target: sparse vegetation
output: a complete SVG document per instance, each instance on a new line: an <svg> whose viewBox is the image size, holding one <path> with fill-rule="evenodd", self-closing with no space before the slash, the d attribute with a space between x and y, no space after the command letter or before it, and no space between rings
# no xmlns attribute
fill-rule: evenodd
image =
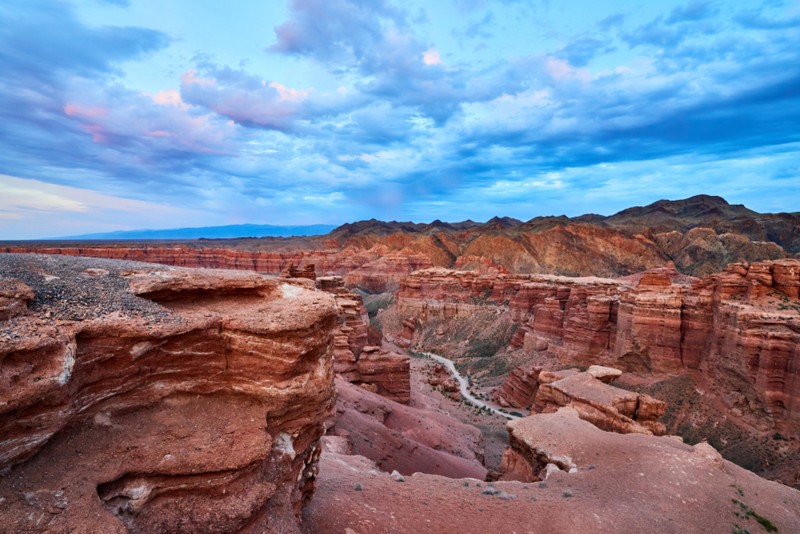
<svg viewBox="0 0 800 534"><path fill-rule="evenodd" d="M743 502L737 499L731 499L734 504L738 505L739 509L735 513L736 516L746 520L753 519L763 527L765 531L769 533L778 532L778 528L768 519L755 512L755 511Z"/></svg>
<svg viewBox="0 0 800 534"><path fill-rule="evenodd" d="M393 300L393 294L389 292L376 294L363 294L362 296L364 304L370 318L371 319L377 316L379 311L388 308L391 304Z"/></svg>

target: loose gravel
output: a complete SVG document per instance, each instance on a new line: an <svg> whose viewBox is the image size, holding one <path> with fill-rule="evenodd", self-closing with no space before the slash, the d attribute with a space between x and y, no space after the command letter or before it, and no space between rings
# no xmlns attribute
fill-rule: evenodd
<svg viewBox="0 0 800 534"><path fill-rule="evenodd" d="M134 271L169 270L170 267L130 261L34 254L16 254L2 253L0 257L0 279L16 279L22 281L34 290L35 298L28 303L30 311L48 318L77 321L95 318L116 312L129 316L151 317L155 320L177 319L168 310L156 303L132 294L128 291L129 281L125 275Z"/></svg>

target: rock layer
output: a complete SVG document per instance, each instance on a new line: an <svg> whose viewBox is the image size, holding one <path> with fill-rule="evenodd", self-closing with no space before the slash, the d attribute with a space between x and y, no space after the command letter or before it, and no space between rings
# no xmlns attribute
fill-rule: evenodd
<svg viewBox="0 0 800 534"><path fill-rule="evenodd" d="M318 273L345 275L347 283L375 293L396 289L401 279L414 270L434 266L476 270L487 273L544 273L568 275L620 276L650 269L672 259L682 273L704 275L720 271L726 263L772 260L800 254L800 214L758 214L742 206L730 205L722 198L702 195L681 201L659 201L649 206L632 208L609 217L590 215L578 217L537 217L526 222L498 217L483 224L470 221L452 224L437 221L427 224L369 221L345 224L325 236L308 237L185 241L143 245L126 242L7 244L3 252L36 252L127 259L190 267L242 269L277 274L293 264L299 268L315 263Z"/></svg>
<svg viewBox="0 0 800 534"><path fill-rule="evenodd" d="M1 255L0 276L7 280L21 280L35 292L28 313L2 322L0 357L0 498L0 521L9 531L138 532L297 532L296 516L313 491L319 440L333 407L331 340L337 316L333 297L314 290L311 282L282 281L253 273L185 270L125 262L21 255Z"/></svg>
<svg viewBox="0 0 800 534"><path fill-rule="evenodd" d="M666 413L666 404L648 395L625 390L605 383L595 376L591 369L587 372L579 372L575 370L568 370L552 372L543 371L538 376L539 385L533 404L536 412L543 413L553 412L564 406L569 406L576 410L580 417L603 430L627 434L631 433L663 435L666 429L658 419Z"/></svg>
<svg viewBox="0 0 800 534"><path fill-rule="evenodd" d="M585 365L602 364L643 373L673 373L697 368L715 389L725 392L729 408L740 410L759 428L796 434L800 428L800 368L800 260L779 260L749 264L731 264L721 273L701 278L685 277L671 265L620 279L573 278L544 275L481 275L471 272L430 269L413 273L402 284L394 300L397 312L412 324L443 318L468 317L489 306L508 313L519 326L511 341L511 347L543 360ZM503 399L510 405L523 407L535 393L529 366L511 374Z"/></svg>
<svg viewBox="0 0 800 534"><path fill-rule="evenodd" d="M410 366L408 356L376 347L367 345L369 334L369 319L361 296L345 288L341 277L325 277L319 279L317 286L334 295L339 314L339 321L334 338L334 371L348 382L363 386L373 392L402 403L408 402L410 394Z"/></svg>

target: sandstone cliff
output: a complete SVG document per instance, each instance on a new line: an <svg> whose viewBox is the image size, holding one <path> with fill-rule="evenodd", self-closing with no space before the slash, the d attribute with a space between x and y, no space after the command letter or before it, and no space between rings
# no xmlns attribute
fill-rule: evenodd
<svg viewBox="0 0 800 534"><path fill-rule="evenodd" d="M296 516L314 488L321 435L333 409L333 377L331 339L337 316L333 298L306 281L281 280L244 272L188 270L125 262L23 255L0 255L3 298L26 301L28 309L16 304L0 325L0 522L9 532L297 532Z"/></svg>
<svg viewBox="0 0 800 534"><path fill-rule="evenodd" d="M592 366L585 372L580 372L576 369L568 369L556 371L545 371L534 368L524 373L524 377L529 377L533 394L525 398L522 406L529 407L536 413L551 413L564 406L569 406L576 410L580 418L592 423L600 429L613 432L664 435L665 427L658 419L666 413L666 404L650 396L618 388L609 384L622 374L619 370L600 366ZM515 405L520 399L515 396L520 388L515 386L517 378L506 380L503 386L495 391L493 397L503 406Z"/></svg>
<svg viewBox="0 0 800 534"><path fill-rule="evenodd" d="M319 288L334 295L339 315L339 321L334 337L334 371L344 379L395 401L403 403L408 402L410 394L410 366L408 356L373 346L367 346L369 331L369 319L361 295L345 288L341 277L322 277L316 282Z"/></svg>
<svg viewBox="0 0 800 534"><path fill-rule="evenodd" d="M749 264L731 264L724 272L699 279L682 275L670 266L621 279L573 278L542 275L481 275L471 272L430 269L411 274L402 284L395 298L396 313L411 323L469 317L488 307L507 313L519 326L510 344L536 360L586 365L603 364L644 373L672 373L697 368L717 390L724 391L727 408L741 411L757 427L795 434L800 426L800 382L798 378L800 357L800 260L779 260ZM533 381L522 369L511 374L503 396L510 405L524 407L533 400Z"/></svg>

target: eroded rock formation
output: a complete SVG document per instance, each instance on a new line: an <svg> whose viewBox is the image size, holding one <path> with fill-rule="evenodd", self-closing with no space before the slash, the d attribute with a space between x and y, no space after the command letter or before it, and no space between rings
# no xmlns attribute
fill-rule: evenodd
<svg viewBox="0 0 800 534"><path fill-rule="evenodd" d="M472 272L431 269L415 272L402 283L394 301L398 314L423 323L435 319L472 316L479 308L494 307L506 311L519 326L510 346L548 361L585 365L602 364L645 373L665 373L697 368L718 390L736 393L726 397L731 409L742 410L759 428L793 432L800 428L800 301L797 296L800 282L800 260L779 260L749 264L731 264L721 273L699 279L679 274L672 265L620 279L572 278L544 275L482 275ZM535 394L530 365L511 374L504 400L513 406L525 406Z"/></svg>
<svg viewBox="0 0 800 534"><path fill-rule="evenodd" d="M621 372L612 368L597 366L592 366L585 372L579 372L576 368L557 371L535 371L527 373L525 377L535 377L533 398L526 404L518 407L529 408L538 413L551 413L564 406L569 406L575 409L581 418L604 430L622 433L634 433L663 435L666 427L658 420L666 411L666 404L650 396L618 388L608 383L620 376ZM509 386L505 384L494 393L495 399L508 405L507 394L515 402L519 389L514 387L515 380Z"/></svg>
<svg viewBox="0 0 800 534"><path fill-rule="evenodd" d="M395 470L406 475L418 472L437 474L456 478L465 477L485 478L487 471L482 464L483 455L480 432L477 428L461 423L445 414L402 405L337 378L337 416L335 425L328 434L346 439L348 449L353 454L362 455L376 462L381 469L388 472Z"/></svg>
<svg viewBox="0 0 800 534"><path fill-rule="evenodd" d="M410 366L408 356L373 346L367 345L369 334L369 319L361 296L345 288L341 277L323 277L318 280L317 287L334 295L339 314L339 321L334 338L334 370L347 381L364 387L373 392L399 402L408 402L410 393Z"/></svg>
<svg viewBox="0 0 800 534"><path fill-rule="evenodd" d="M319 452L318 441L333 410L333 375L331 339L338 315L333 298L306 281L282 280L245 272L190 270L124 262L26 255L0 255L0 275L4 289L13 284L12 298L28 300L28 310L15 306L15 315L0 324L0 524L9 532L297 532L296 517L313 490Z"/></svg>
<svg viewBox="0 0 800 534"><path fill-rule="evenodd" d="M427 224L369 221L345 224L325 236L307 237L184 241L145 245L126 242L7 244L0 252L36 252L135 260L180 266L253 270L277 275L291 265L301 268L314 263L319 274L345 276L348 284L372 292L394 291L401 279L414 270L433 266L474 270L484 273L542 273L582 276L591 275L609 277L633 274L674 260L679 271L697 276L719 272L726 263L772 260L800 255L800 217L796 214L760 214L717 197L702 195L679 201L660 201L648 206L631 208L609 217L590 215L578 217L537 217L526 222L507 218L496 218L481 224L470 221L451 224L437 221Z"/></svg>

